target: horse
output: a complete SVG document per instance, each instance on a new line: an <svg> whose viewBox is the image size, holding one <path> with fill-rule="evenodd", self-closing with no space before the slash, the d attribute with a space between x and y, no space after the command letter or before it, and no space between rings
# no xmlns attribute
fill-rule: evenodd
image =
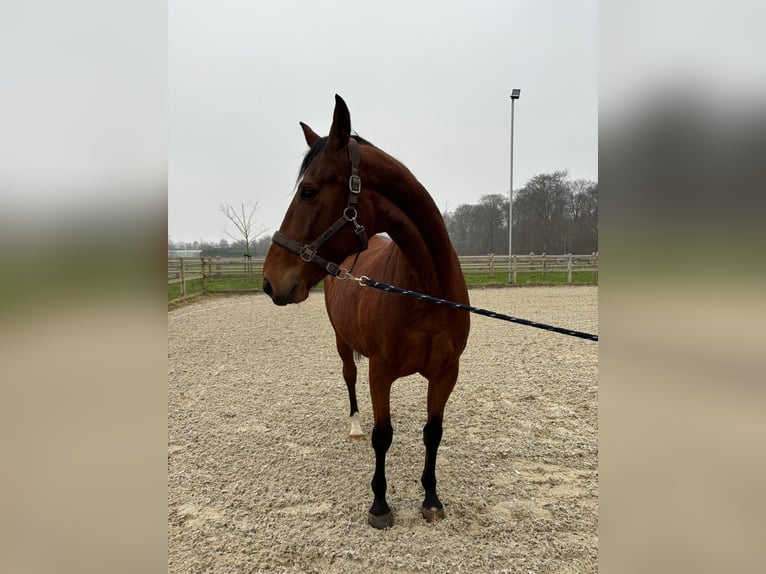
<svg viewBox="0 0 766 574"><path fill-rule="evenodd" d="M362 435L356 395L356 353L369 360L369 384L374 421L370 441L375 453L375 468L371 484L374 497L367 522L376 529L390 528L395 520L386 499L385 459L393 437L389 396L394 380L417 372L428 381L426 425L422 428L426 459L420 480L425 492L421 513L427 522L445 519L445 512L436 490L436 456L442 437L445 406L458 378L460 357L466 345L471 324L468 313L363 286L364 276L469 305L468 291L460 265L437 205L417 178L399 161L351 131L350 109L337 94L329 136L320 137L305 123L299 122L309 149L302 162L293 197L278 231L274 235L263 265L263 289L277 305L297 304L308 298L311 287L324 280L325 307L331 323L349 397L352 439Z"/></svg>

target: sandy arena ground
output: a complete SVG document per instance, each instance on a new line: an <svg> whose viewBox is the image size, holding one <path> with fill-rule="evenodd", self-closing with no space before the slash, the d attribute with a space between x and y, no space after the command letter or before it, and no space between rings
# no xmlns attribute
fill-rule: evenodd
<svg viewBox="0 0 766 574"><path fill-rule="evenodd" d="M597 343L473 315L471 335L461 363L461 376L447 406L437 469L438 491L448 517L430 525L420 517L426 382L417 375L396 381L392 390L393 443L387 458L388 501L394 511L395 527L381 532L366 525L375 455L369 442L349 443L348 398L321 293L313 293L305 303L278 309L264 294L209 298L169 312L168 514L169 573L320 572L342 573L463 572L596 572L598 543ZM597 287L527 287L470 291L472 304L516 316L597 334ZM357 387L363 427L369 436L372 418L367 381L367 361L360 362Z"/></svg>

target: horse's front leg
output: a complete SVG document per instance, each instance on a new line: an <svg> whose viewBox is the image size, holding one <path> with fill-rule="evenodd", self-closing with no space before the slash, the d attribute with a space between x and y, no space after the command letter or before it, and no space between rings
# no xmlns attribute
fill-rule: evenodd
<svg viewBox="0 0 766 574"><path fill-rule="evenodd" d="M437 481L435 474L437 455L442 436L442 428L443 415L446 403L456 383L458 372L458 364L456 363L437 376L429 379L428 396L427 400L428 404L427 422L423 430L423 440L425 447L425 461L423 473L421 477L421 483L425 491L425 496L422 507L422 515L429 522L439 520L445 517L443 506L437 495L436 488Z"/></svg>
<svg viewBox="0 0 766 574"><path fill-rule="evenodd" d="M349 435L349 440L355 442L360 441L366 438L361 426L361 419L359 413L357 401L356 390L357 369L354 356L354 351L336 333L336 346L343 364L343 376L347 387L349 399L351 424Z"/></svg>
<svg viewBox="0 0 766 574"><path fill-rule="evenodd" d="M387 484L385 474L385 461L387 452L391 445L393 434L390 415L390 388L393 381L392 378L374 374L374 370L371 364L370 373L370 389L374 414L374 424L371 443L374 449L376 458L374 475L371 484L374 496L374 500L369 512L368 521L371 526L378 529L390 528L393 524L393 518L391 510L386 500Z"/></svg>

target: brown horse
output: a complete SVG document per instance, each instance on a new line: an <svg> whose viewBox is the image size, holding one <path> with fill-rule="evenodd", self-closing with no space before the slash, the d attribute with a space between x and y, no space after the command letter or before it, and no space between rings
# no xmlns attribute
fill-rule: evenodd
<svg viewBox="0 0 766 574"><path fill-rule="evenodd" d="M377 459L371 485L375 497L367 520L376 528L387 528L394 523L386 497L385 458L393 437L390 413L390 389L395 379L418 372L428 380L427 419L423 432L425 463L421 481L426 493L421 513L430 522L444 517L444 510L436 492L435 464L442 433L443 412L458 377L459 359L468 338L470 323L467 313L361 286L351 279L350 266L354 273L468 305L468 293L460 266L438 208L426 190L403 164L351 132L350 114L344 101L337 95L330 135L322 138L301 122L309 151L304 158L294 196L263 265L263 289L277 305L302 302L308 297L310 288L326 277L324 293L327 311L332 324L348 390L352 420L352 436L361 434L355 388L357 371L354 359L354 351L369 358L370 389L374 419L371 441ZM394 241L381 236L367 240L367 234L387 233Z"/></svg>

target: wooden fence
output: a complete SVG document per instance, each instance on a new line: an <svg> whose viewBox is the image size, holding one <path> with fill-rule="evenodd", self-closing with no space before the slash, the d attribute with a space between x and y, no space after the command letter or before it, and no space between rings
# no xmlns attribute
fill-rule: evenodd
<svg viewBox="0 0 766 574"><path fill-rule="evenodd" d="M202 257L200 258L168 258L168 284L180 284L180 296L185 296L187 292L187 284L191 281L200 281L204 290L206 281L229 278L233 278L261 279L264 258L253 258L249 259L212 257Z"/></svg>
<svg viewBox="0 0 766 574"><path fill-rule="evenodd" d="M517 283L517 273L567 273L567 283L572 283L572 273L581 271L598 273L598 252L587 255L551 255L545 254L513 255L509 266L509 255L459 256L463 274L487 274L492 275L510 273L513 283ZM191 281L201 281L204 290L206 281L218 279L233 278L261 279L264 257L247 260L238 258L203 257L201 258L180 258L168 259L168 284L180 284L180 296L187 295L187 283Z"/></svg>
<svg viewBox="0 0 766 574"><path fill-rule="evenodd" d="M587 255L575 255L571 254L555 255L542 254L516 255L511 256L510 268L508 255L464 256L459 257L463 274L479 273L493 275L499 273L510 273L513 283L517 282L517 272L545 274L551 272L567 272L567 283L572 284L572 272L598 272L598 252Z"/></svg>

